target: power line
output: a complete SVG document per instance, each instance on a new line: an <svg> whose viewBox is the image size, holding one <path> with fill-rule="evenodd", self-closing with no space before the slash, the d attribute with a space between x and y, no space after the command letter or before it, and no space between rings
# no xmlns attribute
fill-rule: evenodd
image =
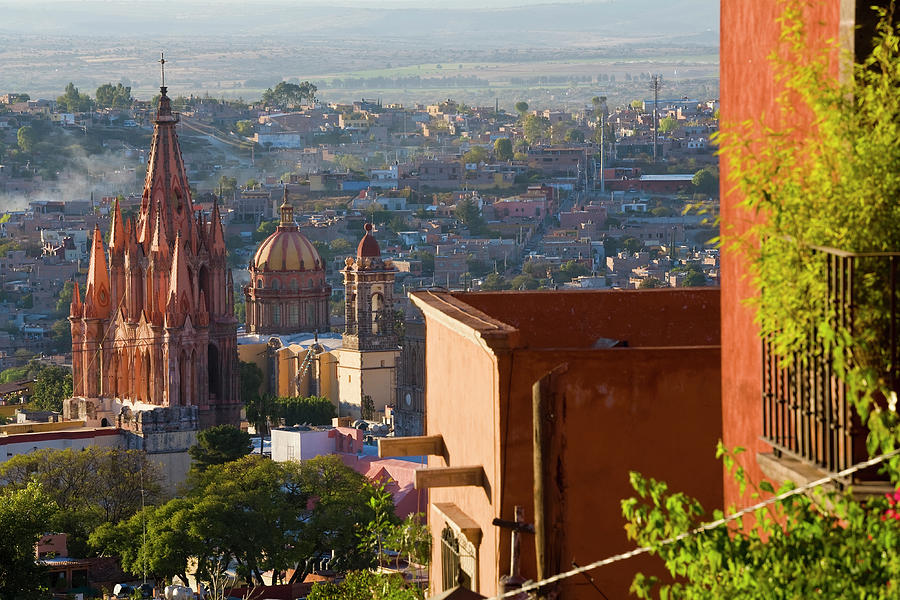
<svg viewBox="0 0 900 600"><path fill-rule="evenodd" d="M837 473L820 478L800 487L788 491L743 509L720 519L702 525L676 536L663 540L656 545L639 547L627 552L609 557L553 576L540 581L529 583L517 589L492 597L487 600L499 600L516 596L524 592L535 590L594 569L650 552L662 546L667 546L729 523L749 514L790 497L798 495L825 484L848 476L856 472L881 463L900 454L900 448L851 466Z"/></svg>

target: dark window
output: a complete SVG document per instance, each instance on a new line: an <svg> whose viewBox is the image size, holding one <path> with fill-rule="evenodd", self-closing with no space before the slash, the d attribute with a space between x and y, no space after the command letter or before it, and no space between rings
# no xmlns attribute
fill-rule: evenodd
<svg viewBox="0 0 900 600"><path fill-rule="evenodd" d="M458 585L471 590L471 577L460 568L460 559L459 542L452 528L446 525L441 536L442 585L442 590L448 590Z"/></svg>

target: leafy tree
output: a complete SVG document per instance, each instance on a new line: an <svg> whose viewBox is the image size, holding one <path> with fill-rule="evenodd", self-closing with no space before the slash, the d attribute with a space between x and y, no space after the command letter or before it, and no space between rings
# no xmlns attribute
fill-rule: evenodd
<svg viewBox="0 0 900 600"><path fill-rule="evenodd" d="M244 183L244 188L250 189L255 188L259 186L259 182L254 178L250 178Z"/></svg>
<svg viewBox="0 0 900 600"><path fill-rule="evenodd" d="M377 573L370 571L352 571L339 583L314 583L307 600L424 600L424 591L414 584L407 581L400 573Z"/></svg>
<svg viewBox="0 0 900 600"><path fill-rule="evenodd" d="M65 316L69 314L70 310L74 287L74 281L66 279L61 290L56 304L55 311L58 316Z"/></svg>
<svg viewBox="0 0 900 600"><path fill-rule="evenodd" d="M254 363L240 361L238 377L239 383L239 392L241 401L246 407L258 399L260 387L263 381L264 377L262 370Z"/></svg>
<svg viewBox="0 0 900 600"><path fill-rule="evenodd" d="M47 365L40 370L35 381L31 404L35 408L42 410L61 412L63 400L72 396L73 388L73 380L71 371L66 368L54 365Z"/></svg>
<svg viewBox="0 0 900 600"><path fill-rule="evenodd" d="M524 273L513 278L510 282L510 288L516 290L532 290L540 288L540 282L536 278Z"/></svg>
<svg viewBox="0 0 900 600"><path fill-rule="evenodd" d="M477 204L475 200L470 197L466 197L458 202L454 208L454 216L473 233L480 231L484 227L484 222Z"/></svg>
<svg viewBox="0 0 900 600"><path fill-rule="evenodd" d="M15 456L0 465L0 483L10 489L24 489L33 481L42 485L44 492L59 509L52 519L45 523L45 530L67 531L69 548L74 555L87 555L88 548L86 544L89 534L103 523L116 523L131 516L141 508L142 500L151 503L161 497L161 472L157 463L153 462L144 451L113 448L89 447L82 451L45 449Z"/></svg>
<svg viewBox="0 0 900 600"><path fill-rule="evenodd" d="M644 244L638 238L632 237L628 237L621 241L623 249L630 253L635 253L640 251L644 248Z"/></svg>
<svg viewBox="0 0 900 600"><path fill-rule="evenodd" d="M641 100L636 99L631 102L630 105L633 109L642 110L643 106L643 101Z"/></svg>
<svg viewBox="0 0 900 600"><path fill-rule="evenodd" d="M41 485L36 482L28 482L20 488L10 487L0 490L0 574L0 600L42 600L50 596L44 584L45 567L35 561L35 545L47 528L47 523L51 521L57 509L52 500L45 494Z"/></svg>
<svg viewBox="0 0 900 600"><path fill-rule="evenodd" d="M714 172L707 168L697 171L692 179L692 183L697 191L708 195L718 195L719 181L718 177Z"/></svg>
<svg viewBox="0 0 900 600"><path fill-rule="evenodd" d="M302 581L309 572L312 560L336 551L335 569L339 571L372 567L375 553L360 547L360 523L370 523L375 516L369 502L375 491L363 476L348 467L336 456L322 456L303 462L277 463L256 454L223 464L212 466L201 474L196 472L185 495L156 508L148 522L148 530L165 532L165 538L157 544L165 562L152 569L167 576L183 573L189 561L196 564L199 580L206 581L217 571L235 563L239 576L262 584L262 573L268 570L283 572L299 565L291 582ZM129 557L122 564L135 574L142 566L142 559L155 559L149 547L141 554L142 536L135 535L135 523L134 519L103 530L93 538L99 549Z"/></svg>
<svg viewBox="0 0 900 600"><path fill-rule="evenodd" d="M674 117L666 117L659 120L658 126L659 128L659 132L666 134L671 132L675 130L678 125L678 120Z"/></svg>
<svg viewBox="0 0 900 600"><path fill-rule="evenodd" d="M255 130L255 126L253 121L247 120L238 120L235 126L235 131L240 135L245 137L249 137L253 135Z"/></svg>
<svg viewBox="0 0 900 600"><path fill-rule="evenodd" d="M554 276L554 282L559 283L565 283L577 277L591 274L591 269L583 263L574 260L570 260L561 265L558 271Z"/></svg>
<svg viewBox="0 0 900 600"><path fill-rule="evenodd" d="M33 152L37 141L37 135L32 127L27 125L19 128L17 132L17 143L19 148L22 152L29 153Z"/></svg>
<svg viewBox="0 0 900 600"><path fill-rule="evenodd" d="M145 571L155 578L171 581L175 576L180 577L182 582L187 583L187 565L192 557L201 554L203 547L199 539L191 535L190 523L184 520L190 516L191 500L179 498L158 507L151 506L118 523L104 523L90 535L89 542L94 549L119 558L123 570L138 576Z"/></svg>
<svg viewBox="0 0 900 600"><path fill-rule="evenodd" d="M581 143L585 141L584 133L582 130L575 128L569 128L565 134L564 141L572 143Z"/></svg>
<svg viewBox="0 0 900 600"><path fill-rule="evenodd" d="M408 255L411 260L417 260L422 262L422 272L423 276L432 276L434 273L435 259L433 253L423 250L415 250Z"/></svg>
<svg viewBox="0 0 900 600"><path fill-rule="evenodd" d="M668 286L665 283L658 279L653 277L649 277L643 280L642 280L638 287L640 289L650 289L666 287Z"/></svg>
<svg viewBox="0 0 900 600"><path fill-rule="evenodd" d="M547 125L545 120L535 115L529 115L525 117L523 124L523 131L525 139L530 143L534 143L539 140L545 138L547 134Z"/></svg>
<svg viewBox="0 0 900 600"><path fill-rule="evenodd" d="M423 513L409 514L403 521L393 527L388 536L386 544L389 548L397 552L398 567L401 556L406 558L408 562L426 566L430 563L431 558L432 538Z"/></svg>
<svg viewBox="0 0 900 600"><path fill-rule="evenodd" d="M603 239L604 254L608 257L617 255L619 251L620 245L620 239L608 236Z"/></svg>
<svg viewBox="0 0 900 600"><path fill-rule="evenodd" d="M192 468L200 472L204 471L212 465L217 465L233 461L251 453L252 447L249 434L231 425L224 424L201 431L197 437L197 444L189 447L189 453L193 461Z"/></svg>
<svg viewBox="0 0 900 600"><path fill-rule="evenodd" d="M520 115L520 118L524 118L525 113L528 111L529 107L528 103L524 101L516 102L515 107L516 112Z"/></svg>
<svg viewBox="0 0 900 600"><path fill-rule="evenodd" d="M229 196L235 193L237 189L237 181L235 177L230 177L226 175L222 175L219 179L217 185L219 192L222 196Z"/></svg>
<svg viewBox="0 0 900 600"><path fill-rule="evenodd" d="M256 230L252 235L252 239L256 242L260 242L267 238L273 233L275 232L279 222L278 220L272 220L268 221L262 221Z"/></svg>
<svg viewBox="0 0 900 600"><path fill-rule="evenodd" d="M497 161L508 161L513 159L513 149L511 140L508 138L498 138L494 143L494 154Z"/></svg>
<svg viewBox="0 0 900 600"><path fill-rule="evenodd" d="M486 276L481 287L482 290L491 291L509 289L510 285L499 273L491 273Z"/></svg>
<svg viewBox="0 0 900 600"><path fill-rule="evenodd" d="M57 104L71 113L90 111L92 103L91 98L86 94L81 94L71 81L66 87L63 95L57 98Z"/></svg>
<svg viewBox="0 0 900 600"><path fill-rule="evenodd" d="M290 425L302 424L321 425L328 425L336 415L335 407L328 398L316 396L304 397L278 397L264 396L257 398L247 406L248 419L264 428L266 423Z"/></svg>
<svg viewBox="0 0 900 600"><path fill-rule="evenodd" d="M854 501L849 491L838 493L796 494L749 515L734 527L719 527L664 546L662 540L687 532L706 520L722 518L722 510L707 512L699 501L684 494L671 492L665 483L632 472L631 483L638 495L622 502L628 536L640 545L647 545L663 560L670 573L679 579L673 583L663 583L656 577L640 574L635 577L631 590L640 598L744 598L748 599L791 598L888 598L896 596L894 588L900 572L900 547L898 543L898 493L873 496L865 502ZM742 468L736 466L735 457L720 447L719 451L742 490L752 485L754 498L764 493L787 492L793 487L788 483L777 491L768 481L752 482Z"/></svg>
<svg viewBox="0 0 900 600"><path fill-rule="evenodd" d="M119 83L114 86L109 82L98 87L95 94L97 106L103 108L117 108L121 109L130 107L133 101L131 94L131 87Z"/></svg>
<svg viewBox="0 0 900 600"><path fill-rule="evenodd" d="M69 321L65 317L54 322L51 328L53 335L54 345L56 352L63 353L70 352L72 348L71 326Z"/></svg>
<svg viewBox="0 0 900 600"><path fill-rule="evenodd" d="M649 211L655 217L665 217L674 216L675 212L672 208L664 206L656 206Z"/></svg>
<svg viewBox="0 0 900 600"><path fill-rule="evenodd" d="M464 154L461 161L465 164L472 163L478 164L484 162L488 159L488 151L484 148L480 146L474 146Z"/></svg>
<svg viewBox="0 0 900 600"><path fill-rule="evenodd" d="M700 271L693 270L685 276L683 282L684 286L689 287L700 287L705 286L707 280L705 275Z"/></svg>
<svg viewBox="0 0 900 600"><path fill-rule="evenodd" d="M262 96L262 101L267 104L273 104L283 108L302 105L304 101L313 102L315 99L317 87L309 82L305 81L299 84L295 84L282 81L277 84L274 89L270 88L265 91Z"/></svg>

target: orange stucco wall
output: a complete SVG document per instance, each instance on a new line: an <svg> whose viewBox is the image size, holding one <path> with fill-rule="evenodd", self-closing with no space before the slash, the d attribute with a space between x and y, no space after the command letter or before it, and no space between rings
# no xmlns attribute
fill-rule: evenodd
<svg viewBox="0 0 900 600"><path fill-rule="evenodd" d="M434 488L429 491L430 504L445 502L453 503L482 526L478 568L479 589L493 591L498 576L495 559L499 533L490 524L496 513L493 503L498 483L498 383L496 358L468 331L460 331L432 319L426 326L426 389L430 391L426 399L426 434L442 434L447 448L451 449L448 461L441 457L429 457L429 467L483 465L487 481L487 490L476 488ZM445 524L429 509L428 520L434 537L432 565L441 565L439 536ZM433 591L441 590L439 578L432 586Z"/></svg>
<svg viewBox="0 0 900 600"><path fill-rule="evenodd" d="M484 465L488 490L472 487L432 488L430 503L452 502L481 526L483 538L479 549L479 592L489 596L497 591L497 579L509 569L510 533L490 525L492 517L512 518L514 505L524 505L526 521L533 522L531 384L560 362L569 366L558 382L557 395L566 404L555 439L566 447L563 453L566 507L563 523L565 542L561 551L566 568L573 560L583 564L634 547L626 539L619 501L631 495L627 472L635 469L700 498L707 508L722 507L722 475L713 451L721 433L720 354L717 344L691 345L695 339L718 339L718 290L598 292L577 295L519 294L512 303L509 294L456 294L455 298L476 304L490 317L507 323L530 311L537 315L542 304L551 318L516 321L525 326L511 348L495 339L484 343L477 334L478 319L463 323L426 310L426 433L442 435L449 459L431 457L429 466ZM534 340L560 343L559 338L536 330L574 331L571 320L591 332L580 339L625 335L628 340L652 338L627 321L667 328L669 347L631 347L597 350L536 347ZM634 572L660 567L650 560L634 561L592 574L608 597L625 597ZM444 522L429 512L434 537L433 590L441 591L439 538ZM535 578L533 536L523 537L522 575ZM565 597L594 598L597 593L583 578L568 583ZM667 326L675 320L688 344L677 346L677 329Z"/></svg>
<svg viewBox="0 0 900 600"><path fill-rule="evenodd" d="M721 161L721 231L726 243L721 256L722 342L723 441L728 447L742 446L748 449L739 460L757 482L763 477L755 458L757 452L770 452L770 447L758 439L762 432L761 363L761 346L751 308L742 302L755 293L747 277L747 266L742 257L728 249L728 239L745 232L751 221L750 215L737 206L740 199L728 182L728 161L725 155ZM771 64L767 57L776 48L780 28L776 20L780 13L779 0L761 0L745 1L721 0L720 89L720 116L722 128L751 119L760 119L775 112L776 88ZM839 36L840 0L820 0L808 4L807 20L812 38L820 41ZM725 477L725 505L746 503L750 498L741 499L734 481Z"/></svg>

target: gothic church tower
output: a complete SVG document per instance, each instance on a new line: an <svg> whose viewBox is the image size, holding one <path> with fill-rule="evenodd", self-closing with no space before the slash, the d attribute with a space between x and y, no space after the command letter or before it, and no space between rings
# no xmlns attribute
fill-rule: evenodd
<svg viewBox="0 0 900 600"><path fill-rule="evenodd" d="M345 290L345 330L342 337L338 375L341 402L340 413L371 419L387 405L393 403L396 390L396 367L399 354L398 339L394 324L393 297L394 281L397 270L390 261L382 259L379 245L372 232L372 224L365 224L366 233L358 245L356 257L347 257L343 271Z"/></svg>
<svg viewBox="0 0 900 600"><path fill-rule="evenodd" d="M137 430L174 428L177 424L187 429L225 423L238 424L240 407L237 389L236 321L233 308L232 277L226 265L224 234L218 207L214 205L209 223L193 205L176 130L178 119L162 86L138 220L123 219L117 202L111 220L108 259L99 228L94 233L88 277L83 297L76 284L69 318L72 328L74 397L65 403L64 410L67 419L85 419L89 425L114 424Z"/></svg>

